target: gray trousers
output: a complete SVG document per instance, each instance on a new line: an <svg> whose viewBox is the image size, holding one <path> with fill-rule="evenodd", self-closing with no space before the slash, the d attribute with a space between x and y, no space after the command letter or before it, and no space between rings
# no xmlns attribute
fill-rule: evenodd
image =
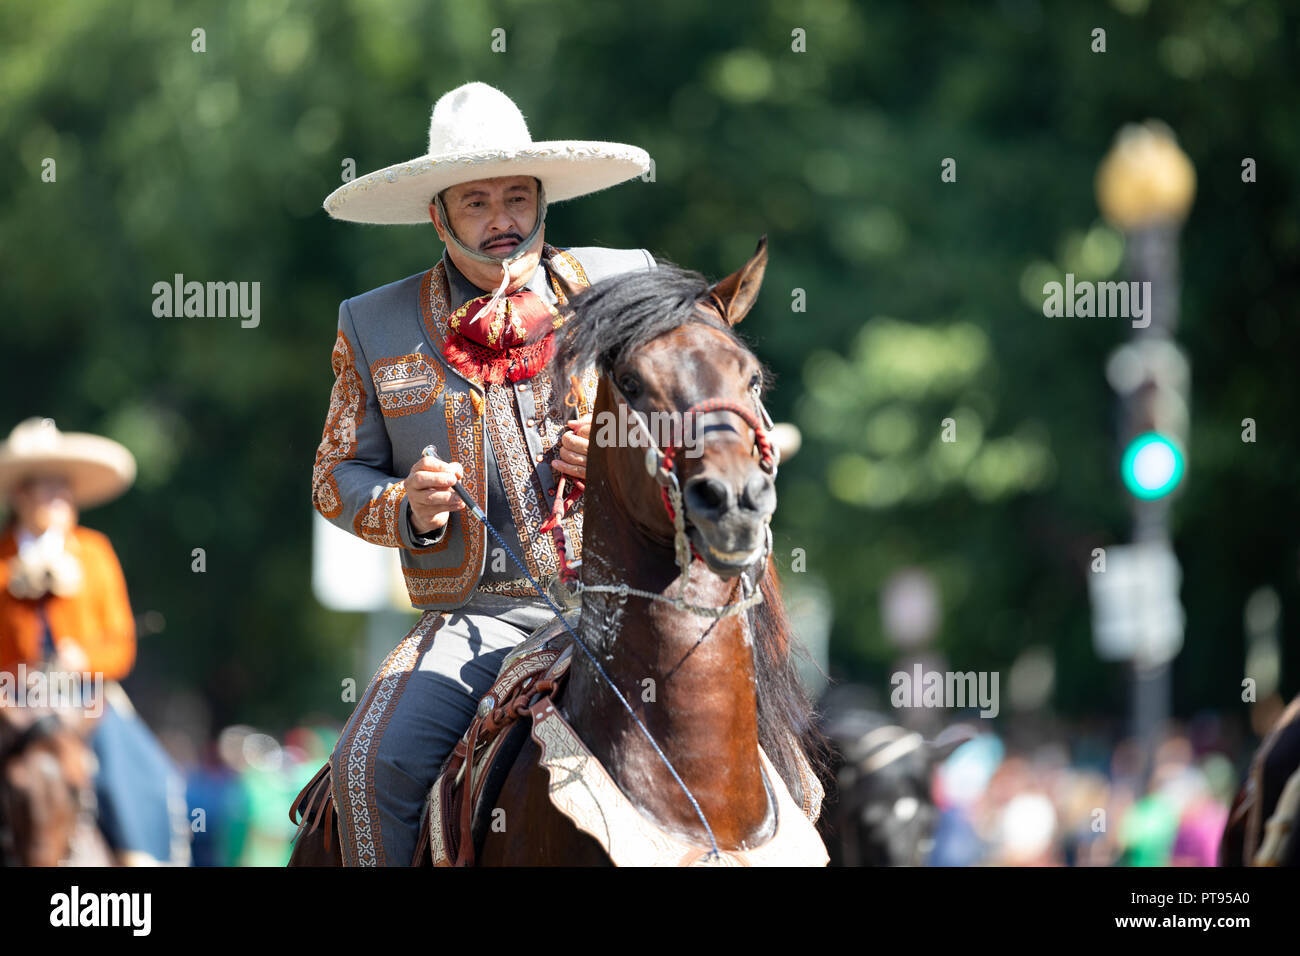
<svg viewBox="0 0 1300 956"><path fill-rule="evenodd" d="M441 766L472 721L479 699L489 690L507 653L530 635L533 630L555 618L542 600L475 593L468 604L451 612L427 611L379 667L349 720L331 758L334 801L338 814L343 862L347 866L409 865L415 856L421 813Z"/></svg>

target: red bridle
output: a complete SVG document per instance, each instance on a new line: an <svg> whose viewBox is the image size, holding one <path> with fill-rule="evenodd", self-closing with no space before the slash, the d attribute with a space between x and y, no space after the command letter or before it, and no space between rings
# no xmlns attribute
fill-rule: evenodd
<svg viewBox="0 0 1300 956"><path fill-rule="evenodd" d="M608 375L606 381L614 394L630 411L649 444L646 454L646 470L660 486L661 501L677 534L677 513L672 501L673 497L680 497L681 491L676 472L675 456L678 445L669 445L665 450L659 447L641 413L635 408ZM752 429L761 467L775 478L779 459L767 433L773 423L754 388L753 395L756 408L762 416L734 401L718 398L705 399L694 404L683 413L683 420L717 411L726 411L736 414ZM538 530L550 530L556 540L560 580L569 585L577 580L580 562L571 565L566 557L567 543L561 519L583 488L583 483L576 482L568 495L563 492L566 476L561 476L557 485L552 513ZM688 540L691 560L700 558L693 543Z"/></svg>
<svg viewBox="0 0 1300 956"><path fill-rule="evenodd" d="M754 432L754 443L759 452L761 467L770 474L776 474L776 458L768 435L757 415L736 402L715 398L703 400L690 407L683 415L684 420L693 415L701 415L716 411L729 411L739 416ZM672 445L660 451L657 467L652 468L654 445L647 457L647 469L660 485L661 498L670 521L675 521L675 513L669 494L670 482L676 481L674 456L678 446ZM692 543L692 553L694 557L698 556ZM661 478L660 471L666 474Z"/></svg>

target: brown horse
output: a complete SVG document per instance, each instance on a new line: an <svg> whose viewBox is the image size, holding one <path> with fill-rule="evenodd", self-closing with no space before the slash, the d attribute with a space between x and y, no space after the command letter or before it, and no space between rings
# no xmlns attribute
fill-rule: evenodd
<svg viewBox="0 0 1300 956"><path fill-rule="evenodd" d="M62 716L50 710L5 706L0 708L0 866L111 865L111 856L93 821L93 756L83 737L83 718Z"/></svg>
<svg viewBox="0 0 1300 956"><path fill-rule="evenodd" d="M734 851L766 844L778 826L777 794L764 778L760 745L797 805L818 787L804 744L817 732L791 660L790 631L779 596L769 523L776 506L775 463L761 423L771 426L761 402L766 377L758 360L733 331L758 296L767 260L764 239L752 258L737 272L711 287L700 275L667 265L601 282L572 300L573 316L561 329L552 371L555 382L572 381L571 372L594 365L602 374L594 406L585 488L580 636L656 743L650 740L587 655L576 648L558 710L640 816L676 843ZM506 827L489 827L475 861L480 865L609 864L609 854L553 805L538 745L530 736L519 744L490 810ZM325 826L300 835L291 865L338 865L337 840L328 850L321 835L332 830L327 796L306 803L325 813ZM718 617L696 611L729 607L735 612ZM678 424L678 430L655 429L654 422ZM556 388L557 414L565 390Z"/></svg>
<svg viewBox="0 0 1300 956"><path fill-rule="evenodd" d="M575 653L559 710L637 810L671 835L695 846L715 845L725 851L761 844L774 833L776 809L761 772L760 742L792 792L801 795L799 740L810 728L809 709L792 671L785 620L769 548L769 522L777 504L773 475L754 455L760 434L744 416L721 410L696 417L695 453L675 458L689 542L697 555L687 581L676 559L674 523L641 443L601 441L599 425L619 418L681 422L689 435L693 407L724 402L762 414L763 367L732 330L749 312L760 290L767 259L764 241L746 266L711 288L698 275L666 266L599 285L574 301L575 320L564 327L555 365L558 381L593 362L603 375L594 407L584 506L581 636L625 695L680 777L680 783L583 653ZM606 863L606 852L552 805L536 742L527 739L495 802L506 823L504 832L488 831L479 859L483 865ZM740 599L742 574L761 575L762 602L743 614L711 619L647 597L590 589L623 584L648 593L681 598L696 606L718 608ZM520 833L511 828L510 820L526 821Z"/></svg>

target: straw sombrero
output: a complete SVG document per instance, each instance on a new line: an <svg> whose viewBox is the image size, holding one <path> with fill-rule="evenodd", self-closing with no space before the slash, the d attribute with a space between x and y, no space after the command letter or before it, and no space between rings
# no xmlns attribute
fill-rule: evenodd
<svg viewBox="0 0 1300 956"><path fill-rule="evenodd" d="M110 439L83 433L62 433L50 418L30 418L17 425L0 448L0 498L6 497L21 480L31 475L56 474L66 478L70 483L74 500L80 509L104 503L122 494L133 482L137 470L134 456L124 446Z"/></svg>
<svg viewBox="0 0 1300 956"><path fill-rule="evenodd" d="M428 207L434 195L451 186L480 179L521 175L534 176L542 182L547 202L554 203L604 189L640 175L651 167L647 151L631 145L596 141L533 141L521 111L507 95L485 83L471 82L444 94L433 107L427 155L366 174L339 187L324 200L324 208L334 219L377 224L413 224L430 222Z"/></svg>

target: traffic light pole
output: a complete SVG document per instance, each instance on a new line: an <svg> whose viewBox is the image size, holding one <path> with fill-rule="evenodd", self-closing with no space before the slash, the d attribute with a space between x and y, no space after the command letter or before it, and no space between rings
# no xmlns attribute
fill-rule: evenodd
<svg viewBox="0 0 1300 956"><path fill-rule="evenodd" d="M1131 330L1134 344L1157 338L1172 340L1177 325L1179 283L1177 225L1163 224L1138 229L1129 233L1127 250L1128 272L1136 282L1149 282L1148 325ZM1139 651L1130 662L1132 732L1141 752L1140 793L1149 791L1160 732L1171 713L1171 661L1147 661ZM1148 499L1132 496L1133 544L1170 547L1169 496ZM1157 426L1152 407L1156 383L1148 382L1123 398L1123 433L1121 437L1121 453L1138 435Z"/></svg>
<svg viewBox="0 0 1300 956"><path fill-rule="evenodd" d="M1179 290L1178 233L1193 203L1196 183L1195 168L1165 124L1152 120L1122 128L1099 166L1095 184L1099 207L1107 220L1126 234L1126 271L1147 293L1143 326L1133 328L1128 342L1108 360L1107 375L1121 397L1121 474L1132 499L1133 544L1120 550L1127 571L1119 587L1095 587L1102 599L1093 608L1099 650L1130 660L1133 733L1143 757L1141 793L1149 789L1158 736L1171 711L1170 666L1183 641L1183 613L1177 592L1181 575L1170 545L1169 501L1182 482L1188 426L1188 362L1172 341L1177 327Z"/></svg>

